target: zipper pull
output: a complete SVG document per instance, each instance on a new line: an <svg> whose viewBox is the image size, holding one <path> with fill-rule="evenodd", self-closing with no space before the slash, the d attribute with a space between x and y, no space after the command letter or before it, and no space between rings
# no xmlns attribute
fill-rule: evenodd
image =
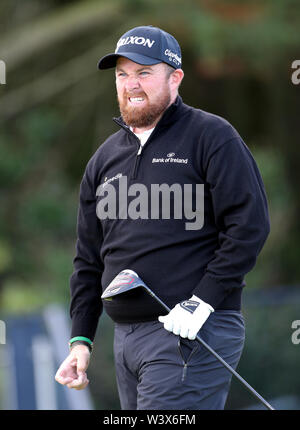
<svg viewBox="0 0 300 430"><path fill-rule="evenodd" d="M184 364L183 369L182 377L181 381L184 382L186 378L187 373L187 369L188 365L185 361L183 364Z"/></svg>
<svg viewBox="0 0 300 430"><path fill-rule="evenodd" d="M133 171L132 175L132 179L136 179L138 167L141 153L141 152L140 148L138 152L136 155Z"/></svg>

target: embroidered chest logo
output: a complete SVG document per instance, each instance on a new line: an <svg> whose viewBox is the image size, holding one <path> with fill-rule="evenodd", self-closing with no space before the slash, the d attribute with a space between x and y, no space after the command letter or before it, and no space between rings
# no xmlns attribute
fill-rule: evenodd
<svg viewBox="0 0 300 430"><path fill-rule="evenodd" d="M166 157L158 158L152 158L152 163L159 163L170 164L174 163L183 164L188 164L188 158L178 158L174 152L169 152Z"/></svg>

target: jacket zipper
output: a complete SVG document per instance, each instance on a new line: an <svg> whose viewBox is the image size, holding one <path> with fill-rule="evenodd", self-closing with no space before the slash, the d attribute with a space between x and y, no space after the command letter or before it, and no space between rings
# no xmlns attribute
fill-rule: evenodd
<svg viewBox="0 0 300 430"><path fill-rule="evenodd" d="M136 179L137 175L138 169L140 162L142 150L142 147L141 144L136 155L134 166L133 172L131 177L132 179Z"/></svg>
<svg viewBox="0 0 300 430"><path fill-rule="evenodd" d="M140 145L140 141L136 135L126 126L117 118L114 118L114 122L115 122L124 129L125 129L126 132L131 133L138 142L138 150L135 159L134 165L131 176L131 179L136 179L140 162L142 151L143 148L141 144ZM150 136L147 141L147 143L150 138L152 137Z"/></svg>

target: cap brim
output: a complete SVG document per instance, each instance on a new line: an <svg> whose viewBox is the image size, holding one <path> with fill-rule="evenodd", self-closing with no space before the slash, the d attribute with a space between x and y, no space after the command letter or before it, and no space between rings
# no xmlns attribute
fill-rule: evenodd
<svg viewBox="0 0 300 430"><path fill-rule="evenodd" d="M117 59L120 57L124 57L136 63L143 65L150 65L157 64L163 62L160 60L158 60L145 56L136 53L128 52L123 52L119 54L109 54L101 58L98 63L98 69L107 69L112 68L116 66Z"/></svg>

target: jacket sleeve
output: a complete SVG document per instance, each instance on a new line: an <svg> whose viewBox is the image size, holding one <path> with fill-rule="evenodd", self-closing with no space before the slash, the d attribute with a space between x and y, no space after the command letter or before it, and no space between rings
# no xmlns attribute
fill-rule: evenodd
<svg viewBox="0 0 300 430"><path fill-rule="evenodd" d="M214 254L214 258L209 262L204 275L194 290L194 294L214 307L218 307L226 296L234 288L242 288L244 284L244 276L252 269L270 231L270 227L266 195L262 179L257 166L247 146L240 137L234 137L228 140L206 159L206 185L210 191L212 210L215 224L218 232L218 247Z"/></svg>
<svg viewBox="0 0 300 430"><path fill-rule="evenodd" d="M73 262L74 266L74 270L70 280L71 299L70 308L70 314L72 321L71 337L79 336L83 336L93 340L96 332L99 318L102 312L101 289L101 278L103 270L103 264L100 257L100 251L102 240L102 231L100 222L96 215L96 193L95 188L89 174L89 165L88 165L83 177L80 187L80 193L77 224L77 231L76 254Z"/></svg>

